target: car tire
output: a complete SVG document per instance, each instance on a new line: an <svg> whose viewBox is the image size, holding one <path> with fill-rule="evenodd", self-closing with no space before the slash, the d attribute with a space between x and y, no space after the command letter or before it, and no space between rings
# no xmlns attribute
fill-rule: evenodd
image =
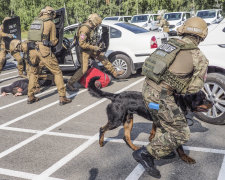
<svg viewBox="0 0 225 180"><path fill-rule="evenodd" d="M131 61L129 57L123 54L118 54L114 56L110 59L110 61L117 70L125 70L125 73L117 77L120 79L124 79L127 78L132 74L131 71Z"/></svg>
<svg viewBox="0 0 225 180"><path fill-rule="evenodd" d="M212 108L206 113L195 113L195 116L199 119L203 121L211 124L220 125L225 124L225 76L222 75L217 73L212 73L208 74L206 81L204 85L204 91L207 95L207 97L208 99L213 101L214 104Z"/></svg>

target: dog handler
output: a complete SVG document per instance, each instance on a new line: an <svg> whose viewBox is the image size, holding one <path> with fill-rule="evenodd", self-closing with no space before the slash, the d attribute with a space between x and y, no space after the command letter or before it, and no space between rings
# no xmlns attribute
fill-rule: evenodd
<svg viewBox="0 0 225 180"><path fill-rule="evenodd" d="M154 138L147 146L133 152L133 156L135 160L142 164L142 165L150 175L157 178L161 177L160 173L154 165L154 159L159 159L169 155L179 146L187 142L190 136L190 131L186 120L184 114L174 101L173 92L185 95L195 93L201 90L203 86L207 71L208 61L197 46L198 46L200 42L204 40L207 35L208 31L207 25L204 20L198 17L194 17L187 20L182 26L177 29L178 34L182 36L182 39L171 38L167 43L160 46L150 57L146 59L141 72L146 76L142 91L142 94L146 105L149 109L154 121L158 127ZM159 104L159 109L149 106L149 103L154 103Z"/></svg>

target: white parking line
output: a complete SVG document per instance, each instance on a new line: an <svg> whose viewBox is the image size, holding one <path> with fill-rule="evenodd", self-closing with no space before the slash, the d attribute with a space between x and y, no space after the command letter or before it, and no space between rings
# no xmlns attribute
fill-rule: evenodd
<svg viewBox="0 0 225 180"><path fill-rule="evenodd" d="M83 151L86 149L96 141L96 137L97 139L99 135L99 133L96 134L87 141L74 150L63 158L57 162L52 166L35 178L33 179L36 180L41 180L39 179L44 180L48 178L48 177L60 168L72 159L76 157L78 155Z"/></svg>
<svg viewBox="0 0 225 180"><path fill-rule="evenodd" d="M224 157L222 165L220 170L219 175L217 180L225 180L225 157Z"/></svg>
<svg viewBox="0 0 225 180"><path fill-rule="evenodd" d="M81 135L72 134L55 132L47 132L43 135L57 136L73 138L86 139L91 141L92 143L92 140L98 141L100 139L99 138L96 133L96 135L95 137L91 136ZM204 152L217 154L221 154L225 155L225 150L197 147L184 146L184 148L185 150L194 151ZM139 163L136 167L130 174L126 179L127 180L139 179L139 177L143 174L144 170L144 169ZM0 129L4 130L21 132L30 133L35 133L33 134L40 133L41 133L41 131L35 130L18 128L8 127L2 127ZM220 173L217 180L224 180L225 174L225 158L224 158L220 172ZM108 142L121 143L125 143L123 139L111 138L105 138L104 140ZM133 142L134 144L139 145L146 145L150 142L134 141ZM74 150L74 151L69 154L71 155L67 155L67 161L72 157L77 155L76 152L76 150ZM58 162L58 165L53 166L55 170L55 168L58 168L59 170L59 164L64 163L64 165L66 161L61 162L61 161ZM82 146L78 148L83 148L83 150L85 150L87 146L86 145ZM37 176L39 179L43 179L45 177L44 176L40 178L41 177ZM46 169L45 174L47 174L47 170ZM48 170L48 175L50 172L50 170ZM51 173L53 170L53 169L51 169Z"/></svg>
<svg viewBox="0 0 225 180"><path fill-rule="evenodd" d="M0 74L0 76L2 76L13 73L17 72L18 71L13 71L11 72Z"/></svg>
<svg viewBox="0 0 225 180"><path fill-rule="evenodd" d="M46 129L31 137L21 142L5 151L1 153L0 154L0 158L1 158L9 154L22 147L40 137L50 131L60 126L74 118L98 105L107 100L108 99L104 98L94 103L79 111L62 120ZM133 83L117 92L118 93L126 90L139 83L145 79L143 78L142 78ZM49 172L53 173L52 168L55 171L59 168L61 167L56 163L54 167L54 165L49 168L49 171L48 169L45 171L49 173L47 174L44 175L46 176L50 176ZM66 159L62 159L59 161L63 161L66 163L72 159L74 157L70 156L70 158L66 157L64 158ZM76 155L75 154L76 151L72 153L72 155ZM56 167L57 165L57 169ZM42 174L41 175L42 177Z"/></svg>
<svg viewBox="0 0 225 180"><path fill-rule="evenodd" d="M11 85L11 83L9 84L5 84L7 85L0 86L0 88Z"/></svg>
<svg viewBox="0 0 225 180"><path fill-rule="evenodd" d="M125 180L138 180L144 172L145 171L144 167L140 164L138 164L135 168L129 175Z"/></svg>
<svg viewBox="0 0 225 180"><path fill-rule="evenodd" d="M37 177L37 176L38 175L29 173L17 171L6 169L0 168L0 174L10 176L21 178L28 179L33 179ZM45 180L62 180L64 179L54 178L49 177L49 178Z"/></svg>
<svg viewBox="0 0 225 180"><path fill-rule="evenodd" d="M57 101L54 102L44 106L28 113L16 118L5 123L1 125L0 124L0 128L4 127L9 126L9 125L14 123L25 118L34 114L50 107L54 105L59 103L58 99ZM88 90L86 89L83 90L77 93L75 93L69 96L69 98L76 96L76 95L84 92Z"/></svg>
<svg viewBox="0 0 225 180"><path fill-rule="evenodd" d="M14 76L12 76L7 78L1 79L0 78L0 82L7 80L8 80L18 77L18 75Z"/></svg>
<svg viewBox="0 0 225 180"><path fill-rule="evenodd" d="M27 100L27 98L23 98L25 99L22 99L13 103L0 107L0 110L7 108L12 106L23 102ZM40 96L49 92L56 90L58 88L54 88L49 90L48 90L36 95L37 96L39 97Z"/></svg>

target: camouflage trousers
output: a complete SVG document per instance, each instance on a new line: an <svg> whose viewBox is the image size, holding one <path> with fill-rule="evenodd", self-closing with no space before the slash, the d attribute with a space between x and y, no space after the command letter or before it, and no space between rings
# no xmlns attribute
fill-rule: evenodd
<svg viewBox="0 0 225 180"><path fill-rule="evenodd" d="M83 75L87 72L88 68L88 66L89 58L91 57L100 61L107 70L115 76L117 72L116 71L112 64L109 61L104 54L105 53L99 53L101 54L97 56L95 52L89 51L83 51L81 55L81 68L78 69L75 73L69 80L68 82L71 84L75 84L74 83L79 81Z"/></svg>
<svg viewBox="0 0 225 180"><path fill-rule="evenodd" d="M22 75L23 74L24 66L22 57L21 57L19 52L14 52L16 53L12 53L12 55L17 61L17 68L19 72L19 75ZM0 72L2 71L4 63L5 63L6 59L6 54L7 52L3 50L1 50L0 53Z"/></svg>
<svg viewBox="0 0 225 180"><path fill-rule="evenodd" d="M148 79L146 79L143 86L142 93L145 103L147 106L150 102L154 102L160 104L160 110L150 110L151 114L153 117L153 122L157 124L157 129L156 134L152 141L146 147L150 154L154 156L156 159L160 159L162 157L167 155L179 146L185 143L189 140L190 135L190 131L185 117L183 113L180 109L176 104L173 95L164 94L162 95L161 87L156 89L151 86L151 83L154 83L157 88L157 85L153 82Z"/></svg>
<svg viewBox="0 0 225 180"><path fill-rule="evenodd" d="M35 67L29 66L29 79L28 92L28 96L33 96L34 94L38 83L39 71L40 66L44 66L49 69L52 74L54 75L54 79L58 92L59 96L62 97L66 96L66 90L64 84L63 76L57 60L54 54L51 54L46 57L42 57L42 56L40 52L36 50L30 50L30 60L32 64L37 64L38 62L39 66L37 67Z"/></svg>

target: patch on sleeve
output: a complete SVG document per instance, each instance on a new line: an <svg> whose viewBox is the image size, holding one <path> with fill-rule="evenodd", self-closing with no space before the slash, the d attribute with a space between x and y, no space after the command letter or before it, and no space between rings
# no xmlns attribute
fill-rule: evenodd
<svg viewBox="0 0 225 180"><path fill-rule="evenodd" d="M87 39L86 38L86 34L82 33L80 35L80 39L83 40Z"/></svg>

